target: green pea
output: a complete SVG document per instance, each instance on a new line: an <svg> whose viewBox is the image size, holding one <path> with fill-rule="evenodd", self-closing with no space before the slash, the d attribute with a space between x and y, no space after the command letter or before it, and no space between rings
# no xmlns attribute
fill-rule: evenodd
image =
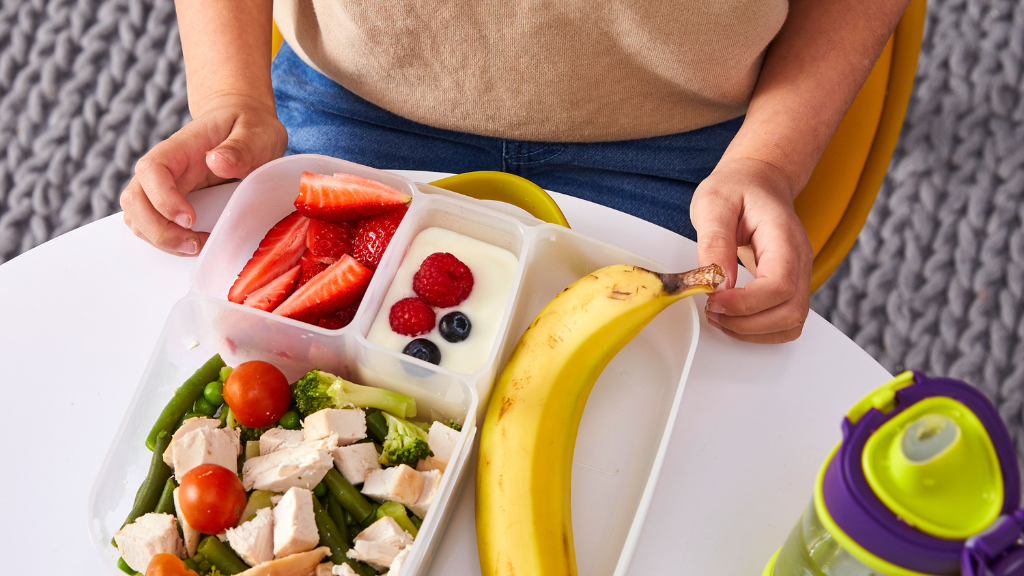
<svg viewBox="0 0 1024 576"><path fill-rule="evenodd" d="M207 383L203 393L204 398L213 406L220 406L223 402L223 384L218 381Z"/></svg>
<svg viewBox="0 0 1024 576"><path fill-rule="evenodd" d="M324 497L327 494L328 490L325 484L322 482L317 484L312 491L314 495L320 498Z"/></svg>
<svg viewBox="0 0 1024 576"><path fill-rule="evenodd" d="M196 413L190 410L190 411L183 415L180 422L179 423L179 427L187 420L193 418L201 416L201 414Z"/></svg>
<svg viewBox="0 0 1024 576"><path fill-rule="evenodd" d="M300 416L294 411L289 410L283 414L279 421L279 425L284 428L290 430L297 430L301 428Z"/></svg>
<svg viewBox="0 0 1024 576"><path fill-rule="evenodd" d="M217 412L217 407L208 402L205 398L201 397L194 402L193 411L206 416L211 417Z"/></svg>

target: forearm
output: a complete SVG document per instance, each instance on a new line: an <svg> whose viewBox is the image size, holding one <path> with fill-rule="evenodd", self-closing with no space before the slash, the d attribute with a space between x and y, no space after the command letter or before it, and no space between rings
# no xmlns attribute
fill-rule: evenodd
<svg viewBox="0 0 1024 576"><path fill-rule="evenodd" d="M238 95L250 97L273 108L274 102L270 76L272 21L272 0L175 0L186 71L189 108L193 117L199 116L207 104L220 95Z"/></svg>
<svg viewBox="0 0 1024 576"><path fill-rule="evenodd" d="M792 0L786 22L769 48L742 127L723 157L723 161L749 159L761 161L775 173L793 198L802 190L828 142L871 70L906 7L908 0Z"/></svg>

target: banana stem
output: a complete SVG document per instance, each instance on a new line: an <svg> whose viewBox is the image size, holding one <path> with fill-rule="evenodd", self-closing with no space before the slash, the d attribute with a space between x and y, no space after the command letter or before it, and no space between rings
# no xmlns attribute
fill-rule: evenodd
<svg viewBox="0 0 1024 576"><path fill-rule="evenodd" d="M718 264L712 264L686 272L680 273L662 273L652 272L662 280L664 292L670 295L698 288L706 288L708 292L713 292L726 278L724 271Z"/></svg>

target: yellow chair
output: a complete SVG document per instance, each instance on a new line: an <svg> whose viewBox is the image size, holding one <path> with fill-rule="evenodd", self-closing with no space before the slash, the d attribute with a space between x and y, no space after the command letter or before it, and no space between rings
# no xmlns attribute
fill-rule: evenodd
<svg viewBox="0 0 1024 576"><path fill-rule="evenodd" d="M815 255L812 270L811 288L813 292L833 273L852 247L869 213L885 175L895 147L912 90L924 27L926 0L912 0L868 78L827 146L808 183L795 202L795 208L807 232ZM276 24L273 29L273 54L277 53L282 40ZM475 197L471 186L457 190Z"/></svg>
<svg viewBox="0 0 1024 576"><path fill-rule="evenodd" d="M805 188L795 201L795 208L808 234L815 255L812 271L811 288L813 292L832 274L851 249L868 216L884 178L898 138L912 90L925 22L926 0L912 0L868 78L831 140Z"/></svg>

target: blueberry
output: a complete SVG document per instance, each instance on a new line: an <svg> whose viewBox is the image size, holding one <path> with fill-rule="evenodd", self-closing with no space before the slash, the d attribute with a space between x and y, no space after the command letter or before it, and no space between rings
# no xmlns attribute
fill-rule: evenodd
<svg viewBox="0 0 1024 576"><path fill-rule="evenodd" d="M439 348L432 341L422 338L418 338L409 342L403 350L403 354L437 365L440 363L441 355Z"/></svg>
<svg viewBox="0 0 1024 576"><path fill-rule="evenodd" d="M449 342L455 343L463 341L469 336L472 326L470 321L464 313L457 311L446 314L439 323L439 330L443 338Z"/></svg>

